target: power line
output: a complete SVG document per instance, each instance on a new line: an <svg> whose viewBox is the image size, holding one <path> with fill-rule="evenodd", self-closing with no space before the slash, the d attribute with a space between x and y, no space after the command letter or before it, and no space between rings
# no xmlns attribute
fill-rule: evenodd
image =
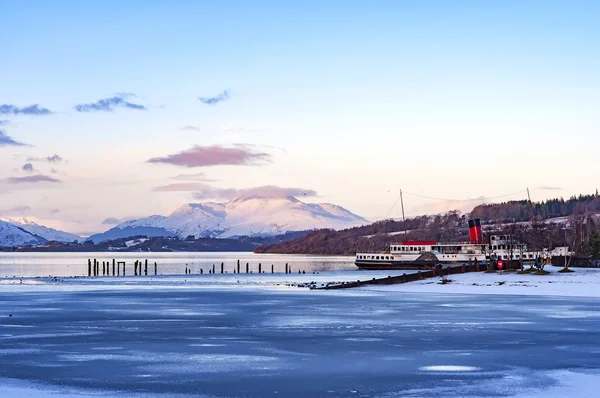
<svg viewBox="0 0 600 398"><path fill-rule="evenodd" d="M398 196L398 197L391 208L390 209L384 218L384 219L388 219L389 216L400 199L401 195Z"/></svg>
<svg viewBox="0 0 600 398"><path fill-rule="evenodd" d="M467 199L451 199L435 197L427 196L413 193L405 191L402 193L417 197L434 200L443 201L453 201L457 202L466 201L477 201L493 199L501 198L527 192L527 189L515 192L496 196L486 197L482 197Z"/></svg>

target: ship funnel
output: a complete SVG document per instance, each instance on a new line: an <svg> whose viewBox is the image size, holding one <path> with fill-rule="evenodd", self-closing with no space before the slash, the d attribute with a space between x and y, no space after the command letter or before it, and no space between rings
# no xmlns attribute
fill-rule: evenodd
<svg viewBox="0 0 600 398"><path fill-rule="evenodd" d="M481 224L481 220L479 219L468 220L469 230L470 242L473 243L482 243L483 241L483 237Z"/></svg>

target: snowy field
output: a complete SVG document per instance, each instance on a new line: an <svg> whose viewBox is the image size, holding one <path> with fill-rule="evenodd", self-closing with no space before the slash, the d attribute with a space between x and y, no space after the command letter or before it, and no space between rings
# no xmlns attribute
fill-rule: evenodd
<svg viewBox="0 0 600 398"><path fill-rule="evenodd" d="M433 279L409 284L328 291L317 291L287 286L299 282L354 280L388 275L380 272L340 271L306 275L205 275L111 278L0 278L0 397L104 397L129 396L260 397L349 397L596 397L600 382L600 270L578 270L572 274L557 274L553 267L551 276L476 273L450 276L452 282L443 286Z"/></svg>
<svg viewBox="0 0 600 398"><path fill-rule="evenodd" d="M494 273L474 273L458 274L447 276L452 282L443 285L439 284L441 278L429 279L401 285L379 286L368 287L369 290L386 291L430 293L479 294L541 295L580 297L593 297L600 298L600 269L582 269L574 268L575 272L569 273L558 273L559 267L546 266L545 270L550 271L549 275L518 274L514 272Z"/></svg>

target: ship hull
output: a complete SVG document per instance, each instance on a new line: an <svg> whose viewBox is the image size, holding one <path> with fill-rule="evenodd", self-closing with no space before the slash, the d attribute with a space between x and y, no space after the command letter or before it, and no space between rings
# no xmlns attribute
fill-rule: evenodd
<svg viewBox="0 0 600 398"><path fill-rule="evenodd" d="M444 265L448 265L468 263L463 261L417 261L419 260L411 261L393 261L361 260L363 261L358 260L354 263L359 269L372 270L412 270L419 269L426 270L434 268L439 264Z"/></svg>

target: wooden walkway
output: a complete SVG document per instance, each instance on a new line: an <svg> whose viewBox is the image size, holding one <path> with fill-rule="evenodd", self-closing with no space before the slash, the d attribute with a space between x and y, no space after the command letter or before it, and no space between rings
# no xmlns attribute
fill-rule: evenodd
<svg viewBox="0 0 600 398"><path fill-rule="evenodd" d="M470 272L480 272L487 271L487 265L479 264L458 264L445 267L440 270L433 269L395 276L389 276L386 278L375 278L368 280L358 280L354 282L343 282L334 284L330 284L320 287L315 287L311 289L337 289L352 288L370 285L386 285L407 283L426 279L455 274L460 274ZM511 269L521 269L521 265L517 263L505 264L504 270ZM498 269L494 267L493 269Z"/></svg>

